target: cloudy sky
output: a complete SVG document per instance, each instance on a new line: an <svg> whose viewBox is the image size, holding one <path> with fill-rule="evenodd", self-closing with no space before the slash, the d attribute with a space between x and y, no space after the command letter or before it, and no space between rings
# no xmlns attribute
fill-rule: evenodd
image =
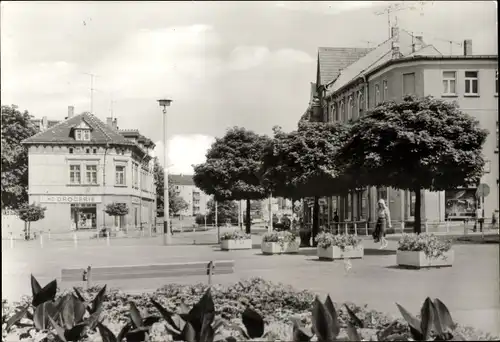
<svg viewBox="0 0 500 342"><path fill-rule="evenodd" d="M62 120L66 115L68 105L74 105L77 113L90 110L90 73L95 74L93 112L103 120L113 112L121 128L136 128L157 142L162 138L161 111L156 100L166 96L174 100L167 114L171 172L191 173L191 164L203 162L205 153L215 136L221 136L230 126L242 126L260 133L271 134L273 125L280 125L286 130L293 130L308 104L310 83L315 77L317 46L358 47L373 46L388 38L387 16L375 14L387 7L388 3L363 1L309 2L31 2L13 2L3 1L1 5L1 60L2 104L15 104L36 116ZM416 34L422 33L426 42L434 44L442 53L450 53L449 39L458 43L472 38L474 54L497 54L497 9L494 1L427 1L406 3L414 8L397 12L399 26ZM453 43L453 53L458 54L462 47ZM162 155L162 144L158 143L157 154Z"/></svg>

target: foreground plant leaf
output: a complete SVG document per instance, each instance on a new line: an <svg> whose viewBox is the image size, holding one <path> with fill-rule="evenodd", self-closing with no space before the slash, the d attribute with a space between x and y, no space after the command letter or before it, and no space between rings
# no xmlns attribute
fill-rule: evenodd
<svg viewBox="0 0 500 342"><path fill-rule="evenodd" d="M349 322L347 322L347 332L349 339L349 341L361 341L362 339L358 333L355 327Z"/></svg>
<svg viewBox="0 0 500 342"><path fill-rule="evenodd" d="M338 316L332 300L330 296L328 294L327 297L325 301L325 306L329 313L330 313L332 320L332 328L331 332L332 332L334 338L335 338L339 335L340 331L340 325L338 321Z"/></svg>
<svg viewBox="0 0 500 342"><path fill-rule="evenodd" d="M65 332L63 328L57 324L53 318L49 316L49 318L50 322L56 331L57 335L62 341L67 342L65 335Z"/></svg>
<svg viewBox="0 0 500 342"><path fill-rule="evenodd" d="M347 304L344 304L351 319L354 323L354 326L357 326L361 328L364 328L364 324L362 320L358 318L356 314L349 308Z"/></svg>
<svg viewBox="0 0 500 342"><path fill-rule="evenodd" d="M421 311L421 323L420 327L422 334L424 340L427 340L429 337L432 329L434 325L435 315L435 310L434 305L432 301L429 297L427 297L422 306Z"/></svg>
<svg viewBox="0 0 500 342"><path fill-rule="evenodd" d="M7 320L5 330L8 331L9 331L10 328L21 320L26 314L28 310L28 306L25 307L15 313L11 318ZM3 326L3 322L2 320L2 324Z"/></svg>
<svg viewBox="0 0 500 342"><path fill-rule="evenodd" d="M135 328L139 328L143 327L143 321L141 316L134 302L129 302L130 307L129 312L130 313L130 317L135 327Z"/></svg>
<svg viewBox="0 0 500 342"><path fill-rule="evenodd" d="M57 290L57 280L52 281L42 288L36 279L32 274L31 276L31 284L33 297L32 302L32 306L36 307L41 304L48 301L53 301L55 298Z"/></svg>
<svg viewBox="0 0 500 342"><path fill-rule="evenodd" d="M410 330L412 334L416 340L422 340L423 338L422 332L421 329L421 322L404 308L400 305L397 302L396 304L400 312L407 323L409 324Z"/></svg>
<svg viewBox="0 0 500 342"><path fill-rule="evenodd" d="M56 305L52 302L44 302L36 307L34 313L33 321L36 329L40 331L48 328L50 322L49 318L56 317L58 313L58 309Z"/></svg>
<svg viewBox="0 0 500 342"><path fill-rule="evenodd" d="M312 325L315 333L319 341L333 341L335 337L332 331L334 330L333 325L333 321L331 316L324 304L319 300L317 295L313 303L312 320Z"/></svg>
<svg viewBox="0 0 500 342"><path fill-rule="evenodd" d="M439 317L439 321L441 325L443 333L448 332L449 332L455 327L455 323L453 321L450 313L448 309L444 303L438 299L436 298L434 301L434 305L436 309L437 315Z"/></svg>
<svg viewBox="0 0 500 342"><path fill-rule="evenodd" d="M293 327L293 341L296 342L306 342L310 341L313 335L313 333L305 328L298 319L294 318L289 319L292 321Z"/></svg>
<svg viewBox="0 0 500 342"><path fill-rule="evenodd" d="M259 313L252 309L247 307L242 314L242 321L246 329L247 333L250 338L256 338L261 337L264 333L264 321Z"/></svg>
<svg viewBox="0 0 500 342"><path fill-rule="evenodd" d="M103 302L104 302L107 285L104 285L103 289L102 287L101 289L91 302L90 311L91 314L97 311L101 307Z"/></svg>

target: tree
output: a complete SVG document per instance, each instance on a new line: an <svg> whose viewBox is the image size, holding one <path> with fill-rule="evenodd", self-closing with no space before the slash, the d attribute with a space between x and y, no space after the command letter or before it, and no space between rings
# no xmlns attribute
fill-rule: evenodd
<svg viewBox="0 0 500 342"><path fill-rule="evenodd" d="M42 206L34 203L32 204L24 203L19 206L19 218L27 223L25 231L25 240L29 240L31 235L30 226L31 222L35 222L40 220L45 217L45 213L46 207L42 207Z"/></svg>
<svg viewBox="0 0 500 342"><path fill-rule="evenodd" d="M161 218L164 214L164 170L156 157L154 160L154 179L156 188L157 204L157 216ZM184 199L178 195L175 191L174 185L169 181L169 212L170 216L177 215L188 207L188 203Z"/></svg>
<svg viewBox="0 0 500 342"><path fill-rule="evenodd" d="M370 111L353 125L348 139L339 156L339 161L346 166L344 171L356 176L356 183L360 186L388 186L398 189L414 191L416 196L414 232L421 233L421 190L440 191L477 184L483 173L484 160L482 154L482 147L489 132L479 128L479 122L459 109L457 104L427 97L420 99L414 96L406 96L401 103L391 102L383 103Z"/></svg>
<svg viewBox="0 0 500 342"><path fill-rule="evenodd" d="M274 196L280 196L294 200L306 197L314 197L313 218L313 241L319 230L319 197L346 193L349 188L349 177L344 176L341 169L336 161L336 156L346 138L348 131L347 126L339 123L319 123L301 122L298 130L290 133L285 133L278 127L274 127L274 139L264 150L262 171L264 185L271 189Z"/></svg>
<svg viewBox="0 0 500 342"><path fill-rule="evenodd" d="M234 201L224 201L222 202L217 202L217 223L219 226L226 223L237 224L238 220L238 216L239 212L237 203ZM207 217L207 224L215 224L215 201L210 199L207 205L208 212Z"/></svg>
<svg viewBox="0 0 500 342"><path fill-rule="evenodd" d="M251 222L250 218L251 206L250 201L261 199L267 196L267 190L261 185L260 172L263 148L268 144L270 140L267 136L259 135L251 131L246 130L243 128L235 127L228 130L223 138L218 138L212 145L206 155L207 159L205 163L194 166L195 173L194 178L195 185L206 193L214 196L217 201L234 200L246 200L246 219L245 224L247 233L250 233Z"/></svg>
<svg viewBox="0 0 500 342"><path fill-rule="evenodd" d="M129 210L128 206L124 203L118 203L114 202L109 204L108 204L104 210L109 216L118 217L120 217L120 219L124 216L128 214Z"/></svg>
<svg viewBox="0 0 500 342"><path fill-rule="evenodd" d="M23 204L28 203L28 195L27 191L28 185L28 155L27 148L21 144L21 141L30 137L37 133L38 129L32 124L32 116L26 111L23 112L19 111L17 106L14 105L10 106L1 106L1 113L1 185L2 189L1 200L2 209L17 209Z"/></svg>

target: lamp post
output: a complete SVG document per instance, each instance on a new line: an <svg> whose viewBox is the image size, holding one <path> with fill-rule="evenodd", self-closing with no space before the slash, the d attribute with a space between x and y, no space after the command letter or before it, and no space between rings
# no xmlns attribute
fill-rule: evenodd
<svg viewBox="0 0 500 342"><path fill-rule="evenodd" d="M164 245L171 245L171 236L169 216L169 203L168 180L167 155L168 155L167 144L167 132L166 128L167 120L167 106L168 108L173 100L167 99L158 100L159 104L163 109L163 130L164 160L164 218L163 241Z"/></svg>

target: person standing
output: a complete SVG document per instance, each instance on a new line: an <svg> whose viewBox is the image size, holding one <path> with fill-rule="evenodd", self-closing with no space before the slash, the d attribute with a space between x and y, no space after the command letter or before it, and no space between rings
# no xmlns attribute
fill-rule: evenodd
<svg viewBox="0 0 500 342"><path fill-rule="evenodd" d="M381 199L378 201L377 220L374 236L375 243L376 242L380 241L381 244L380 249L386 248L388 244L385 238L386 231L387 227L392 228L389 208L386 205L384 200Z"/></svg>
<svg viewBox="0 0 500 342"><path fill-rule="evenodd" d="M482 209L478 206L476 210L476 220L474 225L473 232L476 232L477 230L477 225L479 225L480 231L481 233L483 230L483 225L484 221Z"/></svg>
<svg viewBox="0 0 500 342"><path fill-rule="evenodd" d="M335 234L338 234L339 224L339 217L337 209L334 214L334 219L333 217L334 224Z"/></svg>

